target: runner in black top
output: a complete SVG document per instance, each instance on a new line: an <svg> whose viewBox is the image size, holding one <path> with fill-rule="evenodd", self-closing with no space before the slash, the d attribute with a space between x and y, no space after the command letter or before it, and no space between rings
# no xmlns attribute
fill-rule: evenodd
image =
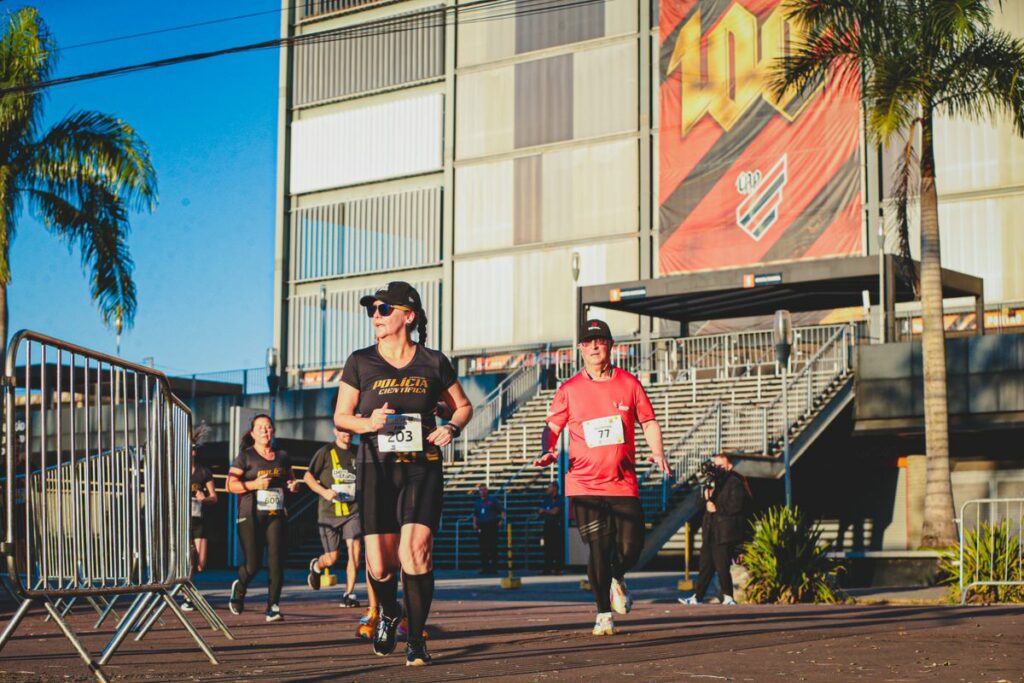
<svg viewBox="0 0 1024 683"><path fill-rule="evenodd" d="M311 559L308 585L315 590L319 589L323 570L334 566L338 559L343 542L346 548L348 557L346 578L347 582L343 602L344 607L359 607L359 602L354 591L361 555L361 544L362 534L355 495L357 472L355 451L351 447L351 434L335 429L335 441L320 448L313 457L303 479L310 490L322 498L318 503L318 525L320 537L324 553Z"/></svg>
<svg viewBox="0 0 1024 683"><path fill-rule="evenodd" d="M366 547L367 577L380 603L380 616L372 644L375 654L387 655L393 650L401 612L397 602L397 574L401 568L408 624L407 665L422 665L430 662L422 635L433 594L432 549L433 535L440 518L443 490L441 448L457 437L473 413L449 360L442 353L425 348L426 320L418 292L405 282L392 282L360 301L372 318L377 344L353 353L345 364L334 418L336 427L362 435L359 451L357 492ZM438 428L434 412L441 399L454 411L449 423ZM413 329L418 333L418 343L412 341Z"/></svg>
<svg viewBox="0 0 1024 683"><path fill-rule="evenodd" d="M232 584L229 607L233 614L240 614L244 607L244 598L248 584L259 570L264 547L267 551L269 578L268 605L266 612L266 621L276 621L282 618L278 605L283 581L283 567L286 555L284 490L295 492L297 485L287 453L272 448L274 425L269 415L259 415L252 419L249 432L243 439L243 447L229 470L226 490L239 495L238 532L246 562L239 569L239 579Z"/></svg>
<svg viewBox="0 0 1024 683"><path fill-rule="evenodd" d="M211 471L203 465L197 463L197 444L193 444L191 450L190 504L191 510L191 535L194 547L193 560L193 571L198 572L204 571L206 565L208 541L204 524L204 514L207 507L216 504L217 498ZM181 606L184 611L191 611L195 608L185 599Z"/></svg>

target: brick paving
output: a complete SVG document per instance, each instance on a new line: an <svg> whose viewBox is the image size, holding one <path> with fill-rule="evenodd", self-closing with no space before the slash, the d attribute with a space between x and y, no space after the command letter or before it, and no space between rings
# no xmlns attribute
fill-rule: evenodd
<svg viewBox="0 0 1024 683"><path fill-rule="evenodd" d="M1024 608L1007 606L957 608L933 604L893 605L685 607L675 603L675 575L646 573L631 582L638 603L631 614L617 618L618 635L597 639L588 633L594 614L587 595L578 589L579 576L526 578L520 591L501 591L495 579L460 575L440 580L430 628L432 667L405 668L401 648L387 658L373 657L368 644L353 638L359 611L338 608L339 590L313 592L300 586L294 573L282 601L284 622L264 624L260 589L251 590L245 613L237 618L226 611L226 575L205 577L204 590L237 636L235 642L204 629L221 662L210 666L179 625L170 622L156 628L141 644L128 640L105 669L110 679L128 681L441 681L474 680L527 681L687 680L730 681L1024 681ZM0 656L0 681L91 680L91 675L58 630L35 609ZM94 653L109 639L111 628L92 633L90 613L80 607L70 621Z"/></svg>

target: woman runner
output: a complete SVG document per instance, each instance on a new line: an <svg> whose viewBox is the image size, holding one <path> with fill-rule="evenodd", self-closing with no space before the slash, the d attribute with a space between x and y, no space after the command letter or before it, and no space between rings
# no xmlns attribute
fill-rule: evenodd
<svg viewBox="0 0 1024 683"><path fill-rule="evenodd" d="M432 542L441 514L443 487L441 448L456 438L472 417L472 410L450 362L442 353L425 348L427 322L418 292L406 282L391 282L361 301L371 318L377 344L353 353L345 364L334 419L337 428L363 435L359 445L357 493L364 534L367 578L379 601L379 616L373 639L374 654L386 655L393 651L402 610L397 601L398 571L402 574L408 629L406 664L412 666L430 664L423 634L433 595ZM433 412L442 399L453 412L450 423L439 427ZM418 341L412 342L412 331L417 331Z"/></svg>
<svg viewBox="0 0 1024 683"><path fill-rule="evenodd" d="M282 617L278 604L283 583L283 573L286 556L286 512L284 504L284 489L294 493L299 485L293 473L289 456L282 450L273 448L274 424L269 416L261 414L253 418L249 431L243 438L243 448L230 467L227 482L227 491L240 495L237 524L239 537L246 561L238 569L239 578L232 584L229 605L230 612L237 615L243 611L245 594L249 583L259 571L264 548L267 552L269 584L266 621L280 621Z"/></svg>

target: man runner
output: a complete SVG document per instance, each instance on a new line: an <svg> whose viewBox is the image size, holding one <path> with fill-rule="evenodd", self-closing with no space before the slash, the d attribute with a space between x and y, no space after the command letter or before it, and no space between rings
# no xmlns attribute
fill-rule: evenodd
<svg viewBox="0 0 1024 683"><path fill-rule="evenodd" d="M565 486L582 540L589 545L588 575L598 610L593 635L614 635L613 611L623 615L630 611L632 602L623 576L636 563L644 543L644 520L635 468L635 426L641 425L645 439L652 452L651 459L667 476L671 473L663 451L661 431L648 396L636 376L609 363L612 337L606 322L589 319L581 330L579 347L585 368L560 386L549 409L544 439L545 452L534 464L539 467L550 465L557 460L556 444L559 433L569 425L569 463Z"/></svg>

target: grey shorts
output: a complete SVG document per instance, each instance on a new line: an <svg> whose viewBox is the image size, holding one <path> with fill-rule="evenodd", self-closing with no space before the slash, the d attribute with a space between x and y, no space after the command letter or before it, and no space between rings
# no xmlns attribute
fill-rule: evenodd
<svg viewBox="0 0 1024 683"><path fill-rule="evenodd" d="M361 539L362 531L358 514L353 514L335 522L320 522L318 526L321 543L325 553L340 551L343 541Z"/></svg>

